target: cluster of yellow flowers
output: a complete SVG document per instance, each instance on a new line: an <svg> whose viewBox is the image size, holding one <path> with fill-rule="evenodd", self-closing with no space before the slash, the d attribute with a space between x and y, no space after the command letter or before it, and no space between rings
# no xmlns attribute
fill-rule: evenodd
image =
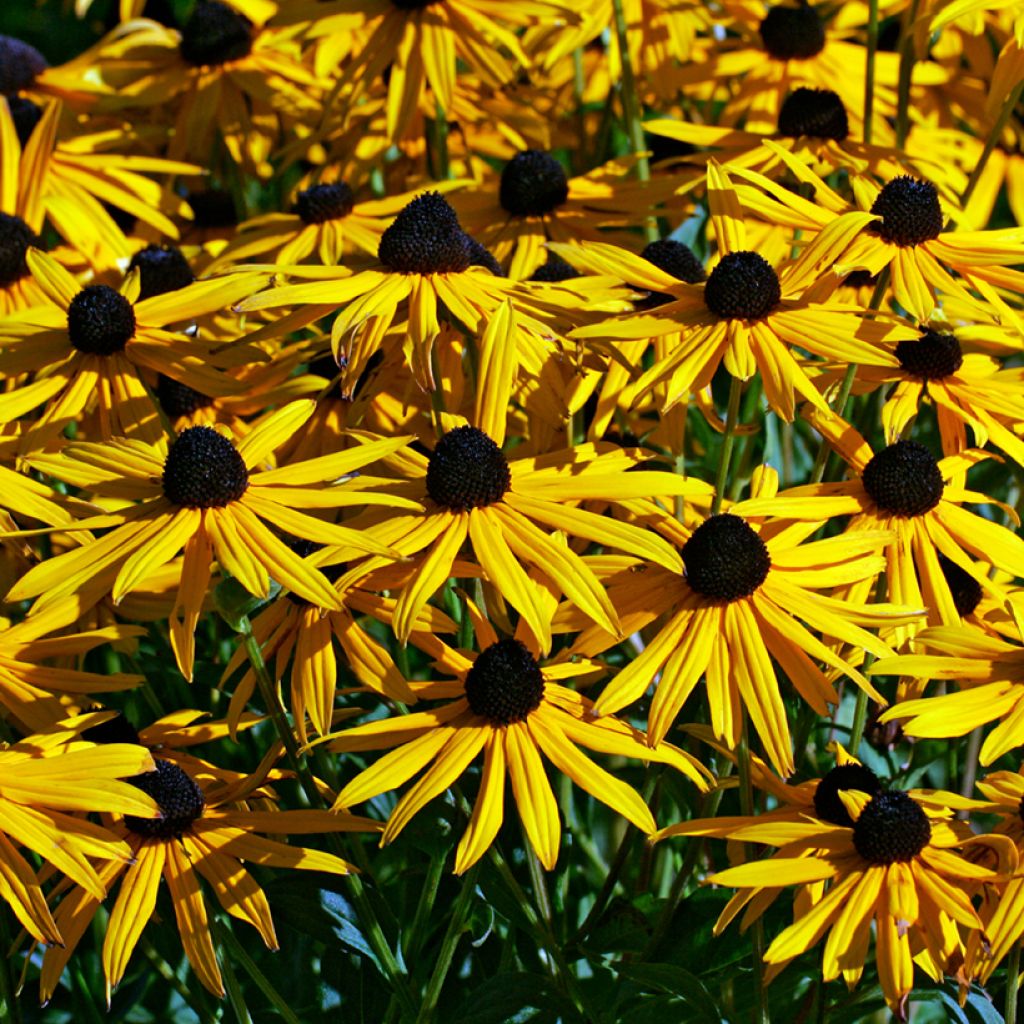
<svg viewBox="0 0 1024 1024"><path fill-rule="evenodd" d="M105 897L116 890L101 952L108 993L122 978L166 880L188 961L211 993L226 992L200 882L275 949L269 901L243 863L349 874L348 858L257 834L377 832L390 843L431 800L450 794L462 819L451 868L474 869L502 831L507 777L530 858L551 871L560 854L568 788L551 787L551 769L650 837L727 837L732 865L716 873L695 849L671 898L706 880L739 889L718 920L763 930L762 915L794 885L793 923L755 951L758 985L824 939L821 979L858 983L871 949L886 1002L904 1016L917 967L932 979L984 985L1024 933L1024 780L1013 752L1024 742L1024 544L1017 531L1024 463L1024 17L1010 0L873 0L835 5L747 0L200 0L180 6L121 0L117 25L86 52L57 67L22 40L0 36L0 583L0 708L9 744L0 759L0 894L44 952L38 972L46 1001ZM662 813L621 775L629 762L684 775L700 814ZM147 658L171 660L204 708L231 694L221 719L165 702ZM188 752L197 743L227 748L252 729L264 739L262 764L240 773ZM938 738L954 753L929 775L909 770L914 746ZM348 811L400 789L384 821ZM715 814L737 773L741 814Z"/></svg>

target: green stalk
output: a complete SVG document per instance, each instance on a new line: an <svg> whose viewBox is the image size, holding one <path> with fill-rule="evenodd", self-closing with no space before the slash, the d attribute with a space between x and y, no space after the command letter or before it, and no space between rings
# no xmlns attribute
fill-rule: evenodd
<svg viewBox="0 0 1024 1024"><path fill-rule="evenodd" d="M634 154L644 154L647 148L645 142L640 103L628 43L628 29L622 0L613 0L614 20L622 70L620 90L626 122L626 128ZM637 176L641 181L650 181L650 165L646 155L640 155L636 166ZM659 236L656 222L653 217L648 217L645 223L645 234L648 241L656 241Z"/></svg>
<svg viewBox="0 0 1024 1024"><path fill-rule="evenodd" d="M869 17L867 33L864 109L864 142L869 145L872 141L873 129L874 95L876 55L878 46L878 30L879 8L878 0L869 0Z"/></svg>
<svg viewBox="0 0 1024 1024"><path fill-rule="evenodd" d="M760 1024L769 1024L769 1014L764 992L763 961L765 950L765 938L762 918L758 917L751 926L753 951L753 969L756 1003L756 1011L755 1020ZM744 713L742 737L737 751L737 765L739 774L741 813L751 818L755 813L753 787L750 769L749 732L747 717ZM744 844L744 859L749 858L752 851L750 844Z"/></svg>
<svg viewBox="0 0 1024 1024"><path fill-rule="evenodd" d="M1007 966L1007 978L1004 1015L1005 1024L1016 1024L1017 1014L1018 993L1020 972L1021 947L1019 941L1011 950Z"/></svg>
<svg viewBox="0 0 1024 1024"><path fill-rule="evenodd" d="M431 172L434 179L438 181L450 179L450 165L447 141L448 131L447 115L438 102L435 115L430 124L431 133L429 150L431 155Z"/></svg>
<svg viewBox="0 0 1024 1024"><path fill-rule="evenodd" d="M740 401L745 383L738 378L731 377L725 431L720 452L718 469L716 477L715 494L711 511L712 516L719 513L726 490L729 466L735 439L735 431L739 417Z"/></svg>
<svg viewBox="0 0 1024 1024"><path fill-rule="evenodd" d="M213 920L215 935L226 952L224 967L229 968L229 961L237 963L266 997L273 1007L284 1024L302 1024L286 1001L276 990L243 947L230 928L219 920ZM227 970L225 970L225 979L230 999L231 993ZM237 987L237 979L233 980Z"/></svg>
<svg viewBox="0 0 1024 1024"><path fill-rule="evenodd" d="M900 43L900 62L898 76L896 129L897 147L901 149L905 146L906 139L909 132L909 111L912 74L916 58L913 26L918 17L920 0L912 0L903 22Z"/></svg>
<svg viewBox="0 0 1024 1024"><path fill-rule="evenodd" d="M999 116L988 134L982 153L971 174L961 200L961 207L965 209L980 180L986 165L1019 101L1024 90L1024 82L1020 82L1014 88L1005 101Z"/></svg>
<svg viewBox="0 0 1024 1024"><path fill-rule="evenodd" d="M239 1024L253 1024L252 1019L245 1002L244 996L231 962L230 957L223 956L221 966L226 995Z"/></svg>
<svg viewBox="0 0 1024 1024"><path fill-rule="evenodd" d="M523 837L527 839L524 845L529 872L540 917L550 930L553 915L543 869L528 837Z"/></svg>
<svg viewBox="0 0 1024 1024"><path fill-rule="evenodd" d="M961 781L960 792L962 796L969 798L973 795L974 786L977 772L979 756L984 730L982 726L978 726L970 734L968 741Z"/></svg>
<svg viewBox="0 0 1024 1024"><path fill-rule="evenodd" d="M147 937L143 936L138 945L150 964L160 976L196 1014L200 1021L214 1021L219 1019L220 1013L214 1013L208 1002L206 992L197 984L193 990L183 983Z"/></svg>
<svg viewBox="0 0 1024 1024"><path fill-rule="evenodd" d="M466 874L463 880L461 890L451 914L447 929L417 1017L417 1024L424 1024L432 1018L443 986L451 967L459 940L464 930L481 863L479 860Z"/></svg>
<svg viewBox="0 0 1024 1024"><path fill-rule="evenodd" d="M436 898L444 868L445 854L434 854L431 859L423 885L405 947L405 958L411 963L416 961L425 940L430 917Z"/></svg>
<svg viewBox="0 0 1024 1024"><path fill-rule="evenodd" d="M269 674L259 645L253 633L248 615L239 616L237 626L253 669L262 698L288 755L288 759L312 807L323 807L324 803L308 766L300 753L297 741L280 700L276 687ZM408 1015L415 1016L415 1003L403 977L403 973L381 928L358 875L342 876L344 885L355 906L359 921L389 983ZM350 859L337 834L328 834L328 842L343 859Z"/></svg>

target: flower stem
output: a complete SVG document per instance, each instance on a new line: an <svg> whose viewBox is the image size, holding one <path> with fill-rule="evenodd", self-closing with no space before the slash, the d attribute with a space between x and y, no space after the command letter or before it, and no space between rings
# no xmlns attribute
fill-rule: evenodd
<svg viewBox="0 0 1024 1024"><path fill-rule="evenodd" d="M873 131L874 101L876 56L878 45L878 30L879 8L878 0L869 0L869 19L867 29L864 107L864 123L863 138L866 144L872 143Z"/></svg>
<svg viewBox="0 0 1024 1024"><path fill-rule="evenodd" d="M726 489L729 466L735 439L735 432L739 417L740 401L744 385L743 381L738 378L732 377L730 385L725 431L720 452L715 488L715 494L711 511L712 515L719 514Z"/></svg>
<svg viewBox="0 0 1024 1024"><path fill-rule="evenodd" d="M1021 946L1018 941L1013 947L1010 953L1007 968L1007 977L1004 1016L1005 1024L1016 1024L1020 970Z"/></svg>
<svg viewBox="0 0 1024 1024"><path fill-rule="evenodd" d="M753 971L755 990L756 1013L755 1020L760 1024L769 1024L769 1014L764 992L763 963L765 944L763 922L759 916L751 925L753 952ZM737 762L740 786L739 794L742 814L751 818L755 814L753 788L750 767L750 758L747 715L744 715L742 736L737 751ZM744 844L745 860L749 857L751 849L749 844Z"/></svg>
<svg viewBox="0 0 1024 1024"><path fill-rule="evenodd" d="M637 177L642 181L650 181L650 168L642 123L641 109L629 47L628 32L623 0L613 0L614 22L621 63L621 85L620 92L625 116L627 133L634 153L638 156L636 167ZM649 216L644 224L647 241L657 240L659 233L654 216Z"/></svg>
<svg viewBox="0 0 1024 1024"><path fill-rule="evenodd" d="M417 1024L424 1024L431 1019L446 978L450 970L458 943L465 926L481 863L477 861L464 876L460 893L452 910L448 925L417 1017Z"/></svg>
<svg viewBox="0 0 1024 1024"><path fill-rule="evenodd" d="M980 181L986 165L1019 101L1024 90L1024 80L1015 86L1004 103L999 116L993 125L986 139L983 150L970 176L961 199L961 208L966 208L972 196Z"/></svg>
<svg viewBox="0 0 1024 1024"><path fill-rule="evenodd" d="M900 61L898 74L896 127L897 147L903 150L909 130L909 118L910 96L913 69L916 59L914 33L914 25L917 20L920 0L912 0L910 7L905 13L900 40Z"/></svg>
<svg viewBox="0 0 1024 1024"><path fill-rule="evenodd" d="M219 920L213 921L215 935L227 954L225 960L238 964L267 998L284 1024L300 1024L299 1020L286 1001L277 991L243 947L230 928ZM229 998L230 996L230 983L227 983ZM227 982L227 971L224 978Z"/></svg>

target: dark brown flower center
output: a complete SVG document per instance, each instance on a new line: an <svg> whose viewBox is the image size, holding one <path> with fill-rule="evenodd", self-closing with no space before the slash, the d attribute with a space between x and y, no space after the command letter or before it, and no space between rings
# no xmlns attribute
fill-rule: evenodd
<svg viewBox="0 0 1024 1024"><path fill-rule="evenodd" d="M739 251L726 254L712 270L705 286L704 299L707 308L717 316L728 319L756 320L765 317L775 309L781 300L781 287L777 274L769 262L755 252Z"/></svg>
<svg viewBox="0 0 1024 1024"><path fill-rule="evenodd" d="M642 257L666 273L683 282L694 284L706 280L707 275L703 265L688 246L683 243L671 239L655 240L648 244L641 253ZM667 293L651 292L645 298L634 303L636 309L651 309L675 301L675 297Z"/></svg>
<svg viewBox="0 0 1024 1024"><path fill-rule="evenodd" d="M965 617L973 613L983 596L982 586L977 579L960 566L945 556L939 554L939 564L951 594L956 611L961 617Z"/></svg>
<svg viewBox="0 0 1024 1024"><path fill-rule="evenodd" d="M307 224L318 224L346 217L354 208L354 196L350 187L342 180L327 184L318 184L299 192L296 198L294 212Z"/></svg>
<svg viewBox="0 0 1024 1024"><path fill-rule="evenodd" d="M480 654L467 674L465 682L466 697L472 711L496 725L505 725L524 720L541 702L544 692L544 681L540 668L525 644L516 639L504 639L490 646Z"/></svg>
<svg viewBox="0 0 1024 1024"><path fill-rule="evenodd" d="M941 499L944 488L943 478L936 459L924 445L912 440L900 440L888 446L873 456L863 471L862 482L867 493L880 510L900 517L914 517L922 515L934 508Z"/></svg>
<svg viewBox="0 0 1024 1024"><path fill-rule="evenodd" d="M880 218L872 224L883 239L898 246L914 246L938 237L943 228L943 217L936 187L930 182L905 175L893 179L884 186L869 210Z"/></svg>
<svg viewBox="0 0 1024 1024"><path fill-rule="evenodd" d="M156 397L162 409L172 418L192 415L198 409L210 407L213 403L213 398L165 375L159 374L156 392Z"/></svg>
<svg viewBox="0 0 1024 1024"><path fill-rule="evenodd" d="M42 245L41 240L20 217L0 212L0 287L8 287L29 274L26 258L29 247Z"/></svg>
<svg viewBox="0 0 1024 1024"><path fill-rule="evenodd" d="M790 94L783 103L778 116L778 132L781 136L795 138L805 137L831 139L837 141L844 141L849 135L848 117L844 106L838 95L831 90L800 87Z"/></svg>
<svg viewBox="0 0 1024 1024"><path fill-rule="evenodd" d="M905 372L923 381L942 379L956 373L963 364L963 356L959 342L953 334L943 334L929 330L924 332L918 340L903 340L896 345L895 354Z"/></svg>
<svg viewBox="0 0 1024 1024"><path fill-rule="evenodd" d="M685 567L687 583L694 591L714 600L731 602L751 595L763 584L771 568L771 559L764 541L742 518L729 514L720 514L710 518L697 528L683 547L681 553Z"/></svg>
<svg viewBox="0 0 1024 1024"><path fill-rule="evenodd" d="M199 786L180 766L167 760L155 759L155 770L126 780L153 798L160 808L161 816L152 820L130 815L125 816L125 825L131 831L142 837L167 839L181 836L202 814L205 807L205 799Z"/></svg>
<svg viewBox="0 0 1024 1024"><path fill-rule="evenodd" d="M922 807L905 792L893 790L877 794L863 809L853 828L853 844L859 854L871 863L884 865L911 860L927 845L931 836L931 825Z"/></svg>
<svg viewBox="0 0 1024 1024"><path fill-rule="evenodd" d="M168 500L179 506L195 508L223 507L240 498L248 487L248 472L244 460L230 440L211 427L195 426L182 431L171 445L165 461L162 483L164 493Z"/></svg>
<svg viewBox="0 0 1024 1024"><path fill-rule="evenodd" d="M133 306L123 295L107 285L90 285L78 293L69 305L67 313L68 334L72 345L80 352L98 355L109 355L122 351L135 334L136 324Z"/></svg>
<svg viewBox="0 0 1024 1024"><path fill-rule="evenodd" d="M469 239L460 227L456 213L439 192L426 192L412 200L397 216L394 221L383 233L378 248L378 256L382 263L396 272L422 274L460 273L471 265L472 251Z"/></svg>
<svg viewBox="0 0 1024 1024"><path fill-rule="evenodd" d="M193 12L182 29L179 50L183 59L193 66L219 65L246 57L251 52L253 24L247 17L220 0L198 0Z"/></svg>
<svg viewBox="0 0 1024 1024"><path fill-rule="evenodd" d="M499 200L502 207L513 216L545 216L567 201L569 193L568 179L560 162L549 153L543 150L532 149L516 154L504 167L501 176L499 192Z"/></svg>
<svg viewBox="0 0 1024 1024"><path fill-rule="evenodd" d="M187 260L181 250L174 246L150 244L134 254L129 264L129 270L138 269L140 273L140 290L139 301L161 294L182 289L194 282L195 278Z"/></svg>
<svg viewBox="0 0 1024 1024"><path fill-rule="evenodd" d="M874 772L862 765L851 762L847 764L834 766L820 781L815 791L814 798L815 814L822 820L845 827L852 827L853 823L846 808L839 795L841 791L856 790L874 796L881 792L882 786Z"/></svg>
<svg viewBox="0 0 1024 1024"><path fill-rule="evenodd" d="M50 65L37 49L17 38L0 34L0 94L12 96L22 90L31 88L37 77Z"/></svg>
<svg viewBox="0 0 1024 1024"><path fill-rule="evenodd" d="M761 22L760 33L764 47L773 58L783 61L794 59L806 59L816 56L825 47L826 37L823 22L813 7L805 3L794 7L781 5L772 7Z"/></svg>
<svg viewBox="0 0 1024 1024"><path fill-rule="evenodd" d="M454 511L464 511L493 504L501 499L510 487L511 475L507 460L500 448L486 433L472 426L461 426L445 433L439 440L429 458L426 480L426 488L429 495L437 504Z"/></svg>

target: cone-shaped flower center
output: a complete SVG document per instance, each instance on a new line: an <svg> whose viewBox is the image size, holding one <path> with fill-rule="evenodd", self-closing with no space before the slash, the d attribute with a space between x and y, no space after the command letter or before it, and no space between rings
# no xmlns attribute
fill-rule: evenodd
<svg viewBox="0 0 1024 1024"><path fill-rule="evenodd" d="M153 798L162 812L159 818L147 819L129 815L125 818L125 826L137 835L167 839L179 836L196 820L202 815L206 802L199 786L182 768L170 761L155 759L156 770L136 776L129 780L132 784Z"/></svg>
<svg viewBox="0 0 1024 1024"><path fill-rule="evenodd" d="M706 280L707 274L702 264L689 247L683 243L669 239L650 242L641 253L641 256L660 269L681 281L692 284L698 283ZM634 304L637 309L652 309L674 301L674 297L668 293L652 292L647 296Z"/></svg>
<svg viewBox="0 0 1024 1024"><path fill-rule="evenodd" d="M491 252L482 244L473 238L467 235L470 252L470 265L483 267L496 276L501 277L505 276L504 270Z"/></svg>
<svg viewBox="0 0 1024 1024"><path fill-rule="evenodd" d="M397 216L394 221L383 233L378 248L378 259L395 272L420 274L459 273L470 267L472 255L469 239L461 229L455 212L439 192L426 192L412 200Z"/></svg>
<svg viewBox="0 0 1024 1024"><path fill-rule="evenodd" d="M247 17L220 0L199 0L182 30L179 51L184 61L195 66L218 65L246 57L251 52L253 24Z"/></svg>
<svg viewBox="0 0 1024 1024"><path fill-rule="evenodd" d="M161 373L157 381L156 396L161 407L169 417L174 418L190 415L198 409L206 408L213 404L213 398L191 388Z"/></svg>
<svg viewBox="0 0 1024 1024"><path fill-rule="evenodd" d="M118 292L106 285L90 285L78 293L70 303L67 313L68 334L72 345L80 352L97 355L109 355L122 351L135 332L136 322L132 304Z"/></svg>
<svg viewBox="0 0 1024 1024"><path fill-rule="evenodd" d="M515 639L503 639L489 647L480 654L467 674L465 682L465 695L472 711L496 725L507 725L524 719L540 705L544 692L544 681L540 668L525 644Z"/></svg>
<svg viewBox="0 0 1024 1024"><path fill-rule="evenodd" d="M244 460L230 440L208 426L195 426L182 431L171 445L165 461L162 483L164 493L168 500L179 506L197 508L223 507L241 497L248 485L248 473Z"/></svg>
<svg viewBox="0 0 1024 1024"><path fill-rule="evenodd" d="M501 175L499 194L500 205L513 216L542 216L550 213L568 200L569 191L568 181L564 168L551 154L543 150L532 149L516 154L505 166Z"/></svg>
<svg viewBox="0 0 1024 1024"><path fill-rule="evenodd" d="M30 88L34 83L37 76L49 66L47 61L37 49L19 39L5 35L0 35L0 93L6 96L12 96L21 90Z"/></svg>
<svg viewBox="0 0 1024 1024"><path fill-rule="evenodd" d="M781 300L781 288L777 274L770 264L759 254L749 251L740 251L726 254L711 272L705 287L704 298L707 308L716 315L723 318L752 320L761 319L774 310Z"/></svg>
<svg viewBox="0 0 1024 1024"><path fill-rule="evenodd" d="M870 212L879 216L880 220L874 222L873 226L884 240L900 246L913 246L938 237L943 227L943 217L936 187L930 182L905 175L893 179L884 186L870 208Z"/></svg>
<svg viewBox="0 0 1024 1024"><path fill-rule="evenodd" d="M129 270L138 268L140 272L140 290L139 301L158 295L181 289L194 282L195 278L187 260L179 248L174 246L151 244L134 254L129 264Z"/></svg>
<svg viewBox="0 0 1024 1024"><path fill-rule="evenodd" d="M839 96L831 90L800 87L787 97L780 110L778 120L778 132L781 136L795 138L804 137L821 138L842 141L848 137L849 129L847 113Z"/></svg>
<svg viewBox="0 0 1024 1024"><path fill-rule="evenodd" d="M10 96L7 101L16 132L20 144L24 149L34 129L41 119L42 115L42 108L34 102L26 97L18 96Z"/></svg>
<svg viewBox="0 0 1024 1024"><path fill-rule="evenodd" d="M897 344L895 354L900 363L901 368L910 375L925 381L945 378L955 373L962 366L963 356L959 342L954 335L938 333L930 330L922 333L920 340L903 340Z"/></svg>
<svg viewBox="0 0 1024 1024"><path fill-rule="evenodd" d="M981 584L969 573L946 556L939 554L939 564L951 594L956 610L961 617L965 617L971 614L980 602L983 595Z"/></svg>
<svg viewBox="0 0 1024 1024"><path fill-rule="evenodd" d="M205 191L190 192L186 198L193 213L193 224L196 228L209 229L219 229L235 227L238 223L238 213L231 195L226 190L210 189Z"/></svg>
<svg viewBox="0 0 1024 1024"><path fill-rule="evenodd" d="M98 744L117 743L140 743L139 732L123 714L119 713L113 717L95 726L90 727L82 731L80 735L82 739Z"/></svg>
<svg viewBox="0 0 1024 1024"><path fill-rule="evenodd" d="M464 511L493 504L501 499L510 487L511 475L507 460L499 447L486 433L472 426L462 426L449 431L440 438L429 458L426 480L426 488L429 495L436 503L453 511Z"/></svg>
<svg viewBox="0 0 1024 1024"><path fill-rule="evenodd" d="M20 217L0 212L0 287L6 287L25 277L29 273L26 261L28 247L42 245L41 241Z"/></svg>
<svg viewBox="0 0 1024 1024"><path fill-rule="evenodd" d="M345 217L352 211L354 204L354 195L348 184L343 181L337 181L332 183L315 185L298 193L293 211L307 224L318 224Z"/></svg>
<svg viewBox="0 0 1024 1024"><path fill-rule="evenodd" d="M820 781L814 795L815 814L822 820L845 827L853 827L853 822L839 795L840 791L856 790L875 796L881 792L882 786L874 772L862 765L853 762L843 765L838 765L831 769Z"/></svg>
<svg viewBox="0 0 1024 1024"><path fill-rule="evenodd" d="M582 273L549 250L545 263L538 267L530 277L532 281L552 283L573 279L581 276Z"/></svg>
<svg viewBox="0 0 1024 1024"><path fill-rule="evenodd" d="M904 792L893 790L877 794L863 809L853 828L853 843L858 853L866 860L875 864L886 864L909 861L927 845L931 835L931 827L926 814L917 802Z"/></svg>
<svg viewBox="0 0 1024 1024"><path fill-rule="evenodd" d="M771 567L771 559L767 547L759 535L742 518L729 514L720 514L710 518L697 528L683 547L681 553L689 586L697 592L710 599L730 602L752 595L765 580Z"/></svg>
<svg viewBox="0 0 1024 1024"><path fill-rule="evenodd" d="M817 12L808 4L801 4L795 7L779 5L771 8L760 24L760 33L763 44L768 53L777 60L806 59L816 56L824 48L826 40L824 26Z"/></svg>
<svg viewBox="0 0 1024 1024"><path fill-rule="evenodd" d="M923 515L937 505L943 494L944 484L941 472L934 456L924 445L912 440L900 440L881 450L869 461L862 475L862 483L867 493L881 511L903 517L913 517Z"/></svg>
<svg viewBox="0 0 1024 1024"><path fill-rule="evenodd" d="M396 8L406 11L413 11L423 9L441 1L442 0L390 0Z"/></svg>

